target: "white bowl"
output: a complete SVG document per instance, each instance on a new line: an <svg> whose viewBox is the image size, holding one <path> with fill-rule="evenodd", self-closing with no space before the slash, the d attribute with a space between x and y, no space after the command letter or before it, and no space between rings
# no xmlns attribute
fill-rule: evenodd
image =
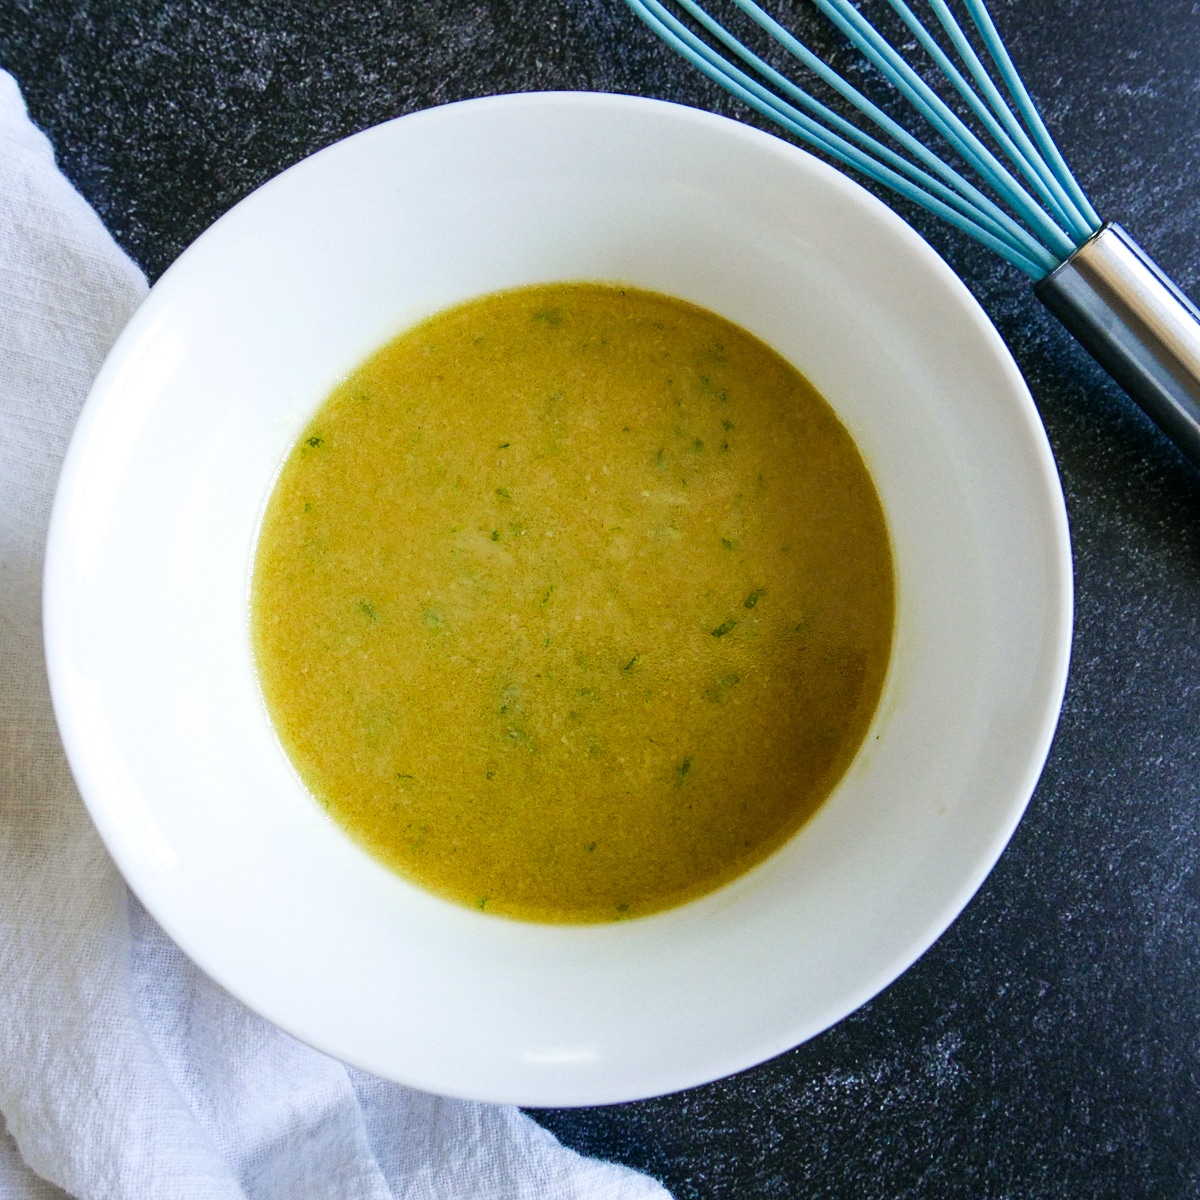
<svg viewBox="0 0 1200 1200"><path fill-rule="evenodd" d="M55 705L69 758L96 825L133 890L183 949L232 994L306 1042L382 1076L452 1096L537 1105L578 1105L633 1099L694 1085L752 1065L809 1038L861 1005L913 962L957 915L993 865L1023 811L1047 752L1065 684L1071 612L1070 558L1063 502L1045 436L1018 370L978 305L931 249L880 202L807 154L745 126L683 107L607 94L532 94L471 101L404 117L340 142L272 180L213 225L162 278L120 339L97 380L70 448L53 516L46 572L45 637ZM430 313L479 293L547 280L618 280L683 297L732 319L784 353L822 391L856 439L878 486L893 536L899 603L893 659L875 724L846 777L816 816L769 861L715 894L664 914L608 926L544 927L474 913L425 894L367 856L308 798L276 741L257 688L248 632L248 585L257 524L282 458L333 384L389 336Z"/></svg>

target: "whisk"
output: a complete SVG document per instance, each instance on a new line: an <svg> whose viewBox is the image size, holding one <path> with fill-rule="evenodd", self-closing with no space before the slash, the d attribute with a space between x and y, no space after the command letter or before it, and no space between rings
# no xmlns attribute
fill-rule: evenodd
<svg viewBox="0 0 1200 1200"><path fill-rule="evenodd" d="M972 36L945 0L925 0L934 20L921 20L905 0L885 0L911 36L907 49L920 48L927 76L920 73L849 0L811 0L927 124L970 174L963 173L831 67L753 0L726 0L731 17L765 31L803 69L884 134L884 141L840 114L771 63L694 0L626 0L630 7L666 42L717 83L799 139L943 218L1033 278L1035 294L1190 459L1200 468L1200 312L1118 224L1102 222L1064 161L1027 91L982 0L961 0ZM940 71L942 93L929 84Z"/></svg>

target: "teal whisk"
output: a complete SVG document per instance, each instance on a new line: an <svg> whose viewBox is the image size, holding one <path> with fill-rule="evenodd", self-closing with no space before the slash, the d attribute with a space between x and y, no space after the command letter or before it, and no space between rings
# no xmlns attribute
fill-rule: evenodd
<svg viewBox="0 0 1200 1200"><path fill-rule="evenodd" d="M963 170L946 160L834 70L753 0L728 0L729 15L766 32L813 79L819 80L884 136L876 136L816 98L796 79L775 67L694 0L626 0L630 6L660 37L717 83L798 138L951 223L1032 277L1035 293L1196 466L1200 467L1200 312L1118 224L1102 222L1065 163L1029 95L982 0L960 0L969 22L961 22L945 0L925 0L933 19L922 20L904 0L885 0L923 53L924 69L934 68L958 98L957 111L849 0L812 1L956 155Z"/></svg>

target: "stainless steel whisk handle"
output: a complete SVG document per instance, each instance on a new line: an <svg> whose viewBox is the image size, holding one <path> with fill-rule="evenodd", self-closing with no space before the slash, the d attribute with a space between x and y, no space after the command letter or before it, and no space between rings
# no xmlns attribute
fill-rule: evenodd
<svg viewBox="0 0 1200 1200"><path fill-rule="evenodd" d="M1200 464L1200 311L1118 224L1107 224L1054 271L1034 286L1035 294L1198 468Z"/></svg>

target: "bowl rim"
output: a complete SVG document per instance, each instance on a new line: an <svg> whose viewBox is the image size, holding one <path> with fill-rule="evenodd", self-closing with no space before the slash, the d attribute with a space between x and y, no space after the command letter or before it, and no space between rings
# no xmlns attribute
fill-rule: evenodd
<svg viewBox="0 0 1200 1200"><path fill-rule="evenodd" d="M822 184L871 214L887 235L899 239L955 300L1004 377L1009 393L1003 398L1023 424L1028 450L1048 502L1044 515L1053 549L1051 620L1045 652L1047 686L1040 698L1039 733L1029 746L1005 821L997 823L988 853L980 856L921 940L879 966L873 977L845 1001L843 1012L794 1038L791 1034L764 1036L752 1059L741 1053L734 1062L712 1054L713 1069L702 1079L686 1074L618 1094L599 1094L578 1099L482 1094L469 1098L539 1104L590 1104L629 1100L675 1091L755 1065L811 1037L852 1012L891 983L933 944L966 906L995 865L1024 812L1049 752L1064 694L1070 655L1073 602L1070 543L1065 506L1053 457L1029 390L1000 336L966 286L924 240L886 205L834 168L801 149L747 125L697 109L639 97L587 92L534 92L464 100L403 116L363 131L310 156L252 192L251 197L269 194L280 178L338 150L345 142L387 136L380 131L484 111L535 109L544 104L604 108L633 114L669 112L674 119L711 128L716 133L791 156ZM152 914L155 910L153 882L140 870L123 830L110 819L103 787L97 781L75 711L68 702L71 651L60 620L64 591L70 587L68 511L87 499L78 493L79 465L99 409L117 403L112 372L133 343L122 333L85 405L65 462L53 508L44 571L45 646L52 697L67 757L89 811L123 876ZM223 225L224 216L192 243L154 286L142 307L146 312L169 302L176 280L198 256L204 255L211 235ZM271 1014L273 1021L310 1044L316 1044L309 1032ZM167 931L204 967L203 956L193 955L186 932L170 926ZM436 1079L416 1077L403 1081L430 1090L441 1090ZM219 978L220 984L250 1004L228 978ZM372 1071L370 1061L355 1064Z"/></svg>

